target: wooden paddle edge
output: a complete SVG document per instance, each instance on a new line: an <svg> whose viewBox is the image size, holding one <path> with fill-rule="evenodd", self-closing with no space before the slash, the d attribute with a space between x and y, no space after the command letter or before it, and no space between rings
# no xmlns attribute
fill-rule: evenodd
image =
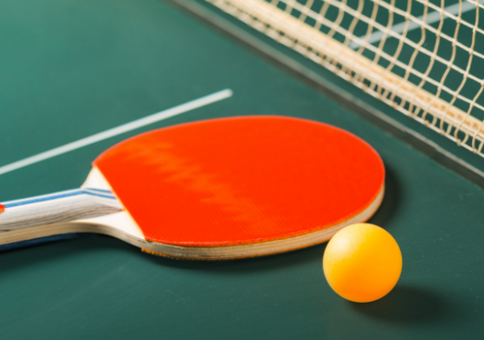
<svg viewBox="0 0 484 340"><path fill-rule="evenodd" d="M178 246L166 244L161 244L148 241L149 247L141 247L142 251L149 254L164 257L175 259L194 260L230 260L272 255L296 250L305 248L326 242L337 232L343 228L352 224L366 222L373 216L381 205L384 195L385 189L384 184L380 191L370 205L358 214L333 226L291 238L285 238L277 240L263 242L250 244L230 246L214 246L210 247L196 246Z"/></svg>

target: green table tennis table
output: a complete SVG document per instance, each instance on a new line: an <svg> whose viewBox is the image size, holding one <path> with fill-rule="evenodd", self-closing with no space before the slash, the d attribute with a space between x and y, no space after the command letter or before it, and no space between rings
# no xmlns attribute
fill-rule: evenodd
<svg viewBox="0 0 484 340"><path fill-rule="evenodd" d="M0 252L0 339L372 339L479 338L484 336L484 189L440 163L433 157L359 112L360 90L275 45L266 45L326 82L353 95L352 104L311 82L176 4L162 0L20 0L0 2L0 167L5 166L226 89L233 91L230 97L37 161L0 174L0 202L78 187L88 174L93 158L119 141L143 132L180 123L220 117L252 115L277 115L299 117L331 124L347 130L368 141L380 154L386 166L386 195L382 206L370 221L387 229L399 243L403 257L403 273L395 289L381 300L367 304L355 304L338 297L327 284L321 268L325 244L280 255L233 261L209 262L181 261L148 255L133 246L102 235L78 235L74 238ZM375 101L374 105L417 131L420 127ZM195 3L209 13L223 17L217 10L199 1ZM244 31L243 24L233 20L233 26ZM472 160L478 167L482 160Z"/></svg>

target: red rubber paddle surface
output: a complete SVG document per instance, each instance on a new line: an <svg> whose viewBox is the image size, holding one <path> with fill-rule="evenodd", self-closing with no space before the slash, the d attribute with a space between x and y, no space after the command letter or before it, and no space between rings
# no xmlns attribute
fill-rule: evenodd
<svg viewBox="0 0 484 340"><path fill-rule="evenodd" d="M363 140L343 130L324 124L306 120L273 116L256 116L218 119L185 124L148 132L124 141L101 154L93 163L105 177L124 206L142 230L147 240L168 244L190 246L216 246L253 243L301 235L340 223L363 211L376 199L384 184L384 166L377 152Z"/></svg>

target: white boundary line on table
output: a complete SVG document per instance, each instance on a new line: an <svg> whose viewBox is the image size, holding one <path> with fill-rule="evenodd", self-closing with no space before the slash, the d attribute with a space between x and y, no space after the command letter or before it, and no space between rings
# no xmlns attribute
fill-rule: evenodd
<svg viewBox="0 0 484 340"><path fill-rule="evenodd" d="M438 11L433 11L426 16L425 22L430 25L431 24L440 21L443 15ZM368 44L372 44L380 41L383 37L385 33L381 31L377 31L369 35L367 42ZM460 5L461 4L458 3L445 7L444 10L446 14L457 15L460 9ZM406 22L402 22L391 27L390 30L396 33L400 34L405 31ZM462 2L462 14L474 9L476 9L476 4L468 2ZM418 28L421 26L417 22L411 21L408 24L407 32ZM362 45L352 40L348 47L354 49L358 48ZM417 18L417 19L423 22L425 17L421 16ZM360 39L365 40L365 36L361 36Z"/></svg>
<svg viewBox="0 0 484 340"><path fill-rule="evenodd" d="M50 150L38 154L0 167L0 175L34 164L39 162L95 143L121 134L168 118L214 103L223 100L232 96L234 92L230 89L225 89L171 108L148 116L107 130L81 139Z"/></svg>

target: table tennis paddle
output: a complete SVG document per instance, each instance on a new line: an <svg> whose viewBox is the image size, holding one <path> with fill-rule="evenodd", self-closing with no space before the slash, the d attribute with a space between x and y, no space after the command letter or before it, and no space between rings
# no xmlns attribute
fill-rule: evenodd
<svg viewBox="0 0 484 340"><path fill-rule="evenodd" d="M141 134L113 146L94 160L92 171L80 189L2 203L0 218L0 245L60 234L90 232L111 235L141 248L146 252L169 257L207 260L240 258L267 255L298 249L326 241L340 229L347 225L368 220L377 210L382 201L384 193L384 165L377 152L363 140L348 132L329 125L307 120L275 116L250 116L208 120L178 125Z"/></svg>

